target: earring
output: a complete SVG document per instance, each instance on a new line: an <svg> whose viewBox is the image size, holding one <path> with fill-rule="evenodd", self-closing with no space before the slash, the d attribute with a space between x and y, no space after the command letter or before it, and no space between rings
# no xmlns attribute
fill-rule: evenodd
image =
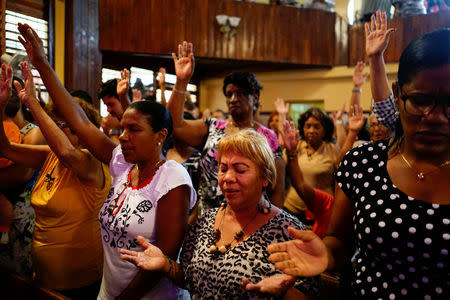
<svg viewBox="0 0 450 300"><path fill-rule="evenodd" d="M157 146L161 146L161 142L159 142L158 141Z"/></svg>

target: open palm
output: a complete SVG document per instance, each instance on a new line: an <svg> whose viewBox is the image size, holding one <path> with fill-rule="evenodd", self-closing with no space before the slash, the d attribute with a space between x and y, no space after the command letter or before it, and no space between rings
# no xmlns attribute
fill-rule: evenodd
<svg viewBox="0 0 450 300"><path fill-rule="evenodd" d="M159 248L151 244L145 240L142 236L138 236L137 240L141 246L145 247L145 251L141 252L134 251L123 249L120 250L121 256L122 259L127 260L133 263L137 266L145 270L152 271L163 271L167 262L167 258Z"/></svg>
<svg viewBox="0 0 450 300"><path fill-rule="evenodd" d="M0 84L0 103L2 104L6 104L11 96L12 88L11 82L12 80L12 70L11 66L7 66L4 62L1 67Z"/></svg>
<svg viewBox="0 0 450 300"><path fill-rule="evenodd" d="M269 277L264 278L260 281L256 283L252 283L247 279L243 279L243 285L245 289L251 291L255 293L264 295L265 294L273 295L278 296L283 294L292 286L295 281L295 277L290 275L284 274L276 274Z"/></svg>
<svg viewBox="0 0 450 300"><path fill-rule="evenodd" d="M361 106L357 105L353 105L350 109L350 115L348 119L348 129L354 131L359 132L363 127L364 126L366 117L363 113L363 109Z"/></svg>
<svg viewBox="0 0 450 300"><path fill-rule="evenodd" d="M295 127L294 123L292 121L288 121L286 120L283 125L283 127L280 133L284 142L284 145L288 152L288 153L292 153L296 151L299 140L299 132Z"/></svg>
<svg viewBox="0 0 450 300"><path fill-rule="evenodd" d="M366 53L368 57L376 55L383 55L388 45L390 36L397 29L391 28L387 29L387 17L385 12L381 13L379 9L374 16L372 15L370 24L368 23L365 24L365 29Z"/></svg>
<svg viewBox="0 0 450 300"><path fill-rule="evenodd" d="M268 252L271 253L269 260L275 263L275 268L282 270L286 274L294 276L298 276L309 277L318 275L327 269L328 262L328 258L326 246L318 236L311 231L307 231L297 230L293 228L289 228L289 233L295 240L288 241L276 244L272 244L267 247Z"/></svg>
<svg viewBox="0 0 450 300"><path fill-rule="evenodd" d="M192 43L185 42L184 40L183 44L178 45L178 58L173 52L172 55L174 62L177 79L181 81L188 82L192 76L195 67L195 63L193 51L193 47Z"/></svg>
<svg viewBox="0 0 450 300"><path fill-rule="evenodd" d="M36 66L47 61L46 55L43 47L43 43L36 32L27 24L18 23L18 30L22 36L17 37L24 47L27 53L29 59L32 65L36 67Z"/></svg>
<svg viewBox="0 0 450 300"><path fill-rule="evenodd" d="M19 98L24 105L28 107L31 101L37 101L35 88L32 74L27 63L24 61L20 63L22 75L23 77L24 85L23 89L19 82L15 81L14 85L17 91L18 95Z"/></svg>
<svg viewBox="0 0 450 300"><path fill-rule="evenodd" d="M117 87L116 91L118 95L124 95L128 92L129 88L130 71L126 69L126 68L121 71L121 78L117 83Z"/></svg>

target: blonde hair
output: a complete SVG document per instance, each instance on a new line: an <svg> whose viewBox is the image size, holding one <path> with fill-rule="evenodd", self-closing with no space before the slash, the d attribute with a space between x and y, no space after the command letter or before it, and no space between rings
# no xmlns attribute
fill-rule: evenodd
<svg viewBox="0 0 450 300"><path fill-rule="evenodd" d="M269 181L269 188L273 190L276 180L276 170L274 157L266 138L252 129L246 129L224 138L218 143L218 161L220 164L222 155L229 152L235 152L253 161L257 166L263 178Z"/></svg>

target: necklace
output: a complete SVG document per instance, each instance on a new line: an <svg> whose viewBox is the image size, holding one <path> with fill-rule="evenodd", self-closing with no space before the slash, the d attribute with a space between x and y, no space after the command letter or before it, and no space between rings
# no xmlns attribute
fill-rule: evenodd
<svg viewBox="0 0 450 300"><path fill-rule="evenodd" d="M47 183L46 188L48 192L52 187L56 178L52 176L53 173L56 167L56 165L52 168L51 172L46 174L44 182Z"/></svg>
<svg viewBox="0 0 450 300"><path fill-rule="evenodd" d="M127 188L132 187L133 187L131 183L131 173L132 169L130 169L127 179L127 181L123 184L123 188L121 192L117 194L118 196L113 200L110 203L107 210L110 215L114 216L119 212L122 207L124 202L127 198L129 193L125 194L124 193ZM153 178L154 176L153 174L152 176L136 186L138 187L147 185ZM158 170L158 167L166 160L159 160L155 165L154 169Z"/></svg>
<svg viewBox="0 0 450 300"><path fill-rule="evenodd" d="M268 205L267 207L260 203L258 204L258 208L255 214L247 224L239 231L234 234L234 238L228 243L225 243L222 237L221 232L223 232L223 226L224 218L226 213L227 203L221 203L221 209L223 209L223 214L221 220L220 229L218 228L214 230L214 244L210 246L209 252L215 255L223 254L230 250L233 242L237 242L241 240L244 236L244 232L248 225L253 222L259 213L269 214L271 210L271 203L267 199ZM223 245L218 248L216 245L219 240L221 240Z"/></svg>
<svg viewBox="0 0 450 300"><path fill-rule="evenodd" d="M260 211L258 209L255 214L245 226L239 231L234 234L234 238L228 243L225 243L222 238L221 233L222 231L223 233L223 223L226 212L227 205L225 203L221 203L221 208L223 208L223 213L221 221L220 229L218 228L214 230L214 232L215 244L211 245L210 249L209 249L211 253L216 254L223 254L227 252L231 247L232 243L236 241L236 242L241 240L244 236L244 232L247 227L256 217ZM216 244L218 240L221 240L223 245L218 248L217 248Z"/></svg>
<svg viewBox="0 0 450 300"><path fill-rule="evenodd" d="M416 172L417 173L416 177L417 175L418 180L423 181L425 180L425 175L426 175L441 169L443 167L447 165L450 165L450 160L448 160L440 164L437 168L426 172L418 171L415 170L414 169L410 163L403 154L403 153L400 152L400 154L403 160L407 165L408 167Z"/></svg>

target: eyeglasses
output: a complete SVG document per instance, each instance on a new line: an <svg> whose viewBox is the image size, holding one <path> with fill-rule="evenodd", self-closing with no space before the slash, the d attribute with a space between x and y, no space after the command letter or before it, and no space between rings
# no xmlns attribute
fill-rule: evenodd
<svg viewBox="0 0 450 300"><path fill-rule="evenodd" d="M430 95L418 93L410 94L411 95L401 93L400 86L399 89L399 94L404 103L404 107L406 112L411 115L416 116L425 116L435 109L437 105L442 105L443 111L446 116L450 119L450 100L448 96L440 98Z"/></svg>
<svg viewBox="0 0 450 300"><path fill-rule="evenodd" d="M60 121L55 121L55 123L60 129L67 128L69 127L67 123Z"/></svg>

